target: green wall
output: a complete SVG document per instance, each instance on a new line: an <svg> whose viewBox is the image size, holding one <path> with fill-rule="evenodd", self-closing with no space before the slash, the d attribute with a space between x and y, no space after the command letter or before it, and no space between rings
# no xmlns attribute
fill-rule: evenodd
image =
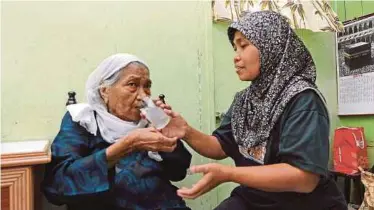
<svg viewBox="0 0 374 210"><path fill-rule="evenodd" d="M152 90L154 95L165 93L167 102L176 110L182 113L191 125L209 133L214 127L213 74L211 6L208 1L38 1L1 1L1 61L1 92L2 96L1 107L1 141L21 141L33 139L47 139L52 140L57 133L65 108L68 90L76 90L78 102L84 102L84 84L89 73L93 71L100 61L111 54L119 52L127 52L135 54L147 61L149 65L154 86ZM188 204L194 209L211 209L217 205L216 191L195 200L189 200ZM176 185L190 186L197 181L198 176L191 176ZM193 153L193 164L207 163L209 160Z"/></svg>
<svg viewBox="0 0 374 210"><path fill-rule="evenodd" d="M226 31L229 24L221 23L219 24L213 24L213 57L214 81L215 81L214 85L215 112L218 114L226 112L230 105L233 100L234 95L237 91L242 89L248 86L248 82L243 82L238 79L237 75L233 66L233 60L234 52L232 47L227 38L227 34ZM217 199L219 202L223 200L228 197L231 191L238 184L230 183L225 183L216 188L218 190ZM234 165L233 161L229 158L217 162L224 164L230 165ZM217 126L220 122L217 118Z"/></svg>
<svg viewBox="0 0 374 210"><path fill-rule="evenodd" d="M334 1L332 5L335 9L338 15L340 20L344 21L346 20L350 20L360 16L372 13L374 13L374 1L368 0L358 0L350 1L340 0L336 0L338 1Z"/></svg>

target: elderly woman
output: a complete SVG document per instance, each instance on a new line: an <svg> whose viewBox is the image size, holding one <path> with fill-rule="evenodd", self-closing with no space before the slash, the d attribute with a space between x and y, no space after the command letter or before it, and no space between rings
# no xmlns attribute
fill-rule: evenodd
<svg viewBox="0 0 374 210"><path fill-rule="evenodd" d="M86 88L88 104L78 104L68 106L68 111L63 118L60 130L52 144L52 162L47 165L42 188L45 195L50 202L58 205L67 204L69 210L161 209L189 209L183 200L176 193L177 188L169 181L178 181L184 179L192 157L182 142L175 137L168 138L155 129L147 126L147 122L140 117L140 110L143 97L151 95L151 83L149 69L145 63L133 55L125 54L117 54L106 58L88 78ZM158 152L162 160L156 158L147 151Z"/></svg>
<svg viewBox="0 0 374 210"><path fill-rule="evenodd" d="M316 79L316 68L311 55L303 43L290 27L286 18L277 13L269 11L249 13L238 22L232 23L228 30L228 38L236 53L233 60L239 80L252 82L249 86L238 93L219 127L210 135L203 134L189 126L180 115L168 109L166 105L160 104L173 118L168 128L162 130L165 135L180 135L191 147L204 156L215 159L231 157L237 166L228 166L217 164L209 164L192 167L191 171L197 173L203 173L204 177L190 189L184 188L178 190L178 194L185 198L195 198L209 191L218 185L225 182L233 182L241 184L233 190L230 197L221 203L216 209L221 210L227 209L244 210L252 209L281 210L326 210L330 209L342 210L347 209L344 199L333 180L328 175L329 139L329 117L325 102L315 83Z"/></svg>

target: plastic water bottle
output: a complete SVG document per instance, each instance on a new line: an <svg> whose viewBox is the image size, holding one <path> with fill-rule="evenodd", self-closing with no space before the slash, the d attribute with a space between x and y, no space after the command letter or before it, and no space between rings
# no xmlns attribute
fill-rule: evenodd
<svg viewBox="0 0 374 210"><path fill-rule="evenodd" d="M143 98L144 105L143 108L140 109L150 123L157 129L161 129L165 127L170 121L170 117L159 107L154 104L152 100L148 97L144 97L146 98Z"/></svg>
<svg viewBox="0 0 374 210"><path fill-rule="evenodd" d="M154 104L152 100L148 97L144 97L146 98L143 98L143 106L140 110L145 116L150 123L157 129L161 129L165 127L170 121L170 117L159 107ZM161 161L163 160L161 156L160 156L158 152L148 151L148 156L157 161Z"/></svg>

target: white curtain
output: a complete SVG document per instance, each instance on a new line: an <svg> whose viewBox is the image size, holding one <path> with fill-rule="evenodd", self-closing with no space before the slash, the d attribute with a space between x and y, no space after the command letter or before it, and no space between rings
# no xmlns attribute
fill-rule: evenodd
<svg viewBox="0 0 374 210"><path fill-rule="evenodd" d="M308 29L316 32L321 31L328 31L339 32L343 30L343 24L339 21L337 16L327 1L323 0L213 0L212 4L213 8L213 21L236 21L246 12L250 12L264 10L270 10L278 12L287 17L292 27L296 29Z"/></svg>

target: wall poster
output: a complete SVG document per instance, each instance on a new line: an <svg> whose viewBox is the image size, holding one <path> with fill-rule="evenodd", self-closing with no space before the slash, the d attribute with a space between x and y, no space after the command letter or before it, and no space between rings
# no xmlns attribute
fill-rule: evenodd
<svg viewBox="0 0 374 210"><path fill-rule="evenodd" d="M374 13L369 15L364 16L351 20L343 22L345 31L337 33L337 59L338 103L338 115L374 115Z"/></svg>

